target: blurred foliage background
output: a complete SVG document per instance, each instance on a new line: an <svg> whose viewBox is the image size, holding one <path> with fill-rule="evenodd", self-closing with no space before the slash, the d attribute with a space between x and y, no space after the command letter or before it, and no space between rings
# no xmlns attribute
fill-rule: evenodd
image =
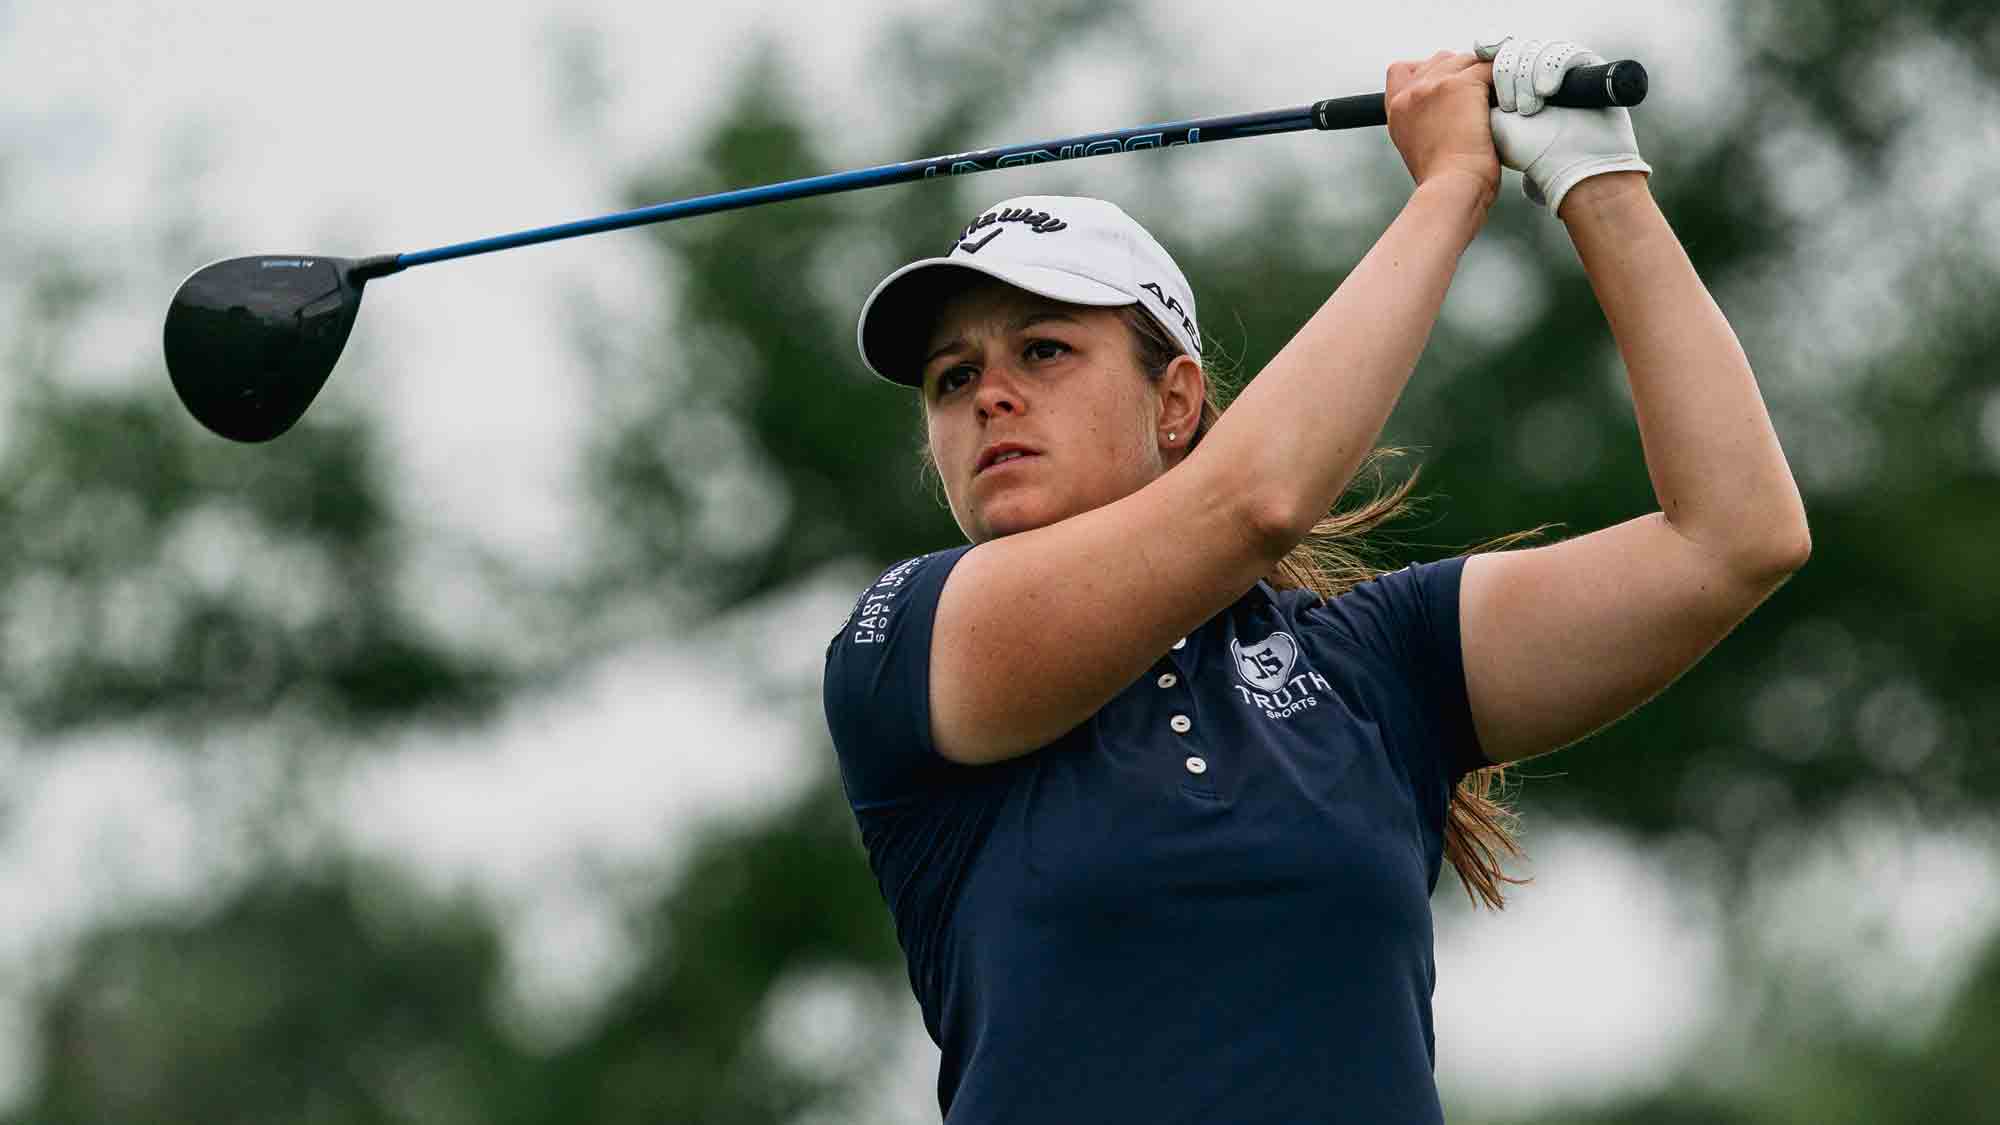
<svg viewBox="0 0 2000 1125"><path fill-rule="evenodd" d="M662 300L636 354L600 346L589 309L578 309L578 348L594 362L586 467L590 564L557 581L466 552L465 573L501 592L520 644L420 612L404 579L425 533L393 493L375 424L329 403L271 447L230 447L193 426L159 377L133 389L78 370L76 332L117 278L26 236L0 239L7 288L6 441L0 445L0 719L26 755L57 755L109 730L184 753L206 780L189 801L230 801L233 868L179 899L111 910L17 986L32 996L30 1093L0 1119L22 1122L826 1122L871 1120L910 1010L900 957L833 776L817 713L817 633L792 638L814 661L771 704L819 747L816 779L752 818L710 827L667 873L616 888L630 960L612 994L561 1029L525 1030L503 996L505 913L345 852L311 810L316 794L400 729L471 729L616 645L675 623L710 622L718 639L798 589L957 541L955 528L916 474L914 403L864 374L850 344L858 298L888 266L926 252L989 200L1032 191L1101 192L1162 234L1194 282L1206 329L1252 375L1394 215L1404 175L1385 144L1323 140L1342 183L1229 146L893 189L718 215L649 232ZM1743 62L1726 120L1646 115L1639 129L1663 207L1746 342L1811 508L1812 564L1668 695L1587 745L1531 767L1522 800L1530 820L1596 824L1711 877L1720 901L1731 1009L1660 1089L1534 1112L1539 1122L1979 1122L2000 1098L2000 943L1990 934L1916 934L1967 950L1948 994L1917 1024L1876 1022L1783 933L1790 907L1763 890L1804 853L1890 823L1992 839L2000 787L2000 564L1999 212L1988 197L1999 166L2000 8L1932 0L1822 0L1733 11ZM1581 532L1651 509L1652 500L1608 333L1558 226L1510 197L1495 210L1386 440L1418 447L1429 514L1382 545L1390 558L1432 557L1546 519ZM1142 59L1173 57L1124 4L988 4L949 28L913 19L888 26L875 53L883 86L900 90L902 153L944 152L1019 133L1010 95L1112 40ZM803 175L871 159L829 146L769 53L746 63L698 155L629 185L633 204ZM838 1042L801 1044L772 1027L829 1007L840 1014ZM1457 1122L1509 1120L1443 1074ZM1190 112L1185 89L1170 103L1162 77L1144 100L1159 119ZM1837 876L1820 887L1828 909L1867 912ZM28 812L0 793L0 830L16 833Z"/></svg>

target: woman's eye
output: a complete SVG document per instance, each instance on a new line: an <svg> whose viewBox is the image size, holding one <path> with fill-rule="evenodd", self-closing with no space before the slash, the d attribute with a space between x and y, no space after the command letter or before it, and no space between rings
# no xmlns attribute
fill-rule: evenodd
<svg viewBox="0 0 2000 1125"><path fill-rule="evenodd" d="M1039 339L1028 344L1024 354L1030 358L1044 361L1054 359L1070 350L1067 345L1059 341L1047 339Z"/></svg>
<svg viewBox="0 0 2000 1125"><path fill-rule="evenodd" d="M957 389L970 381L975 373L974 368L966 363L945 369L938 377L936 384L936 393L942 395Z"/></svg>

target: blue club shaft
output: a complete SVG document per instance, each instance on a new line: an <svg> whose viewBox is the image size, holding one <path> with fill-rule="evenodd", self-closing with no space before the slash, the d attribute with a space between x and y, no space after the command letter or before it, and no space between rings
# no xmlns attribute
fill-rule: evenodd
<svg viewBox="0 0 2000 1125"><path fill-rule="evenodd" d="M1381 118L1325 124L1314 113L1332 103L1374 103L1376 115L1381 113L1381 95L1364 96L1256 113L1186 120L945 155L710 194L601 216L397 255L393 267L368 271L377 276L412 266L626 228L769 203L951 175L957 175L1071 159L1295 131L1383 123Z"/></svg>
<svg viewBox="0 0 2000 1125"><path fill-rule="evenodd" d="M1327 99L1308 105L1253 113L1192 119L952 154L729 191L399 255L382 255L356 263L350 276L360 282L412 266L750 206L904 182L1125 152L1150 150L1312 129L1327 130L1381 126L1388 123L1384 95L1377 93ZM1572 106L1638 105L1647 94L1647 76L1642 65L1625 60L1570 69L1549 104Z"/></svg>

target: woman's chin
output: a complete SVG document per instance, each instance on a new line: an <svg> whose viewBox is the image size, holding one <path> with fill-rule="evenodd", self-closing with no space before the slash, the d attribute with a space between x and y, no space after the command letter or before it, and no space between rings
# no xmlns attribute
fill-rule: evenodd
<svg viewBox="0 0 2000 1125"><path fill-rule="evenodd" d="M1015 502L1010 499L988 506L980 512L979 526L983 532L983 541L999 538L1056 522L1061 516L1042 509L1046 506L1031 503Z"/></svg>

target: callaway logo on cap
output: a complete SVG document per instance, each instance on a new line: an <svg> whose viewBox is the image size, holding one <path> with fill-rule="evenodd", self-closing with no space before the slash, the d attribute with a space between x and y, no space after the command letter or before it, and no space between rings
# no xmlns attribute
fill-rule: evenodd
<svg viewBox="0 0 2000 1125"><path fill-rule="evenodd" d="M956 289L951 274L962 270L983 274L1049 299L1080 305L1111 307L1138 304L1193 357L1201 357L1194 299L1186 279L1163 247L1116 204L1086 197L1028 196L1007 200L981 213L965 226L944 255L906 264L879 283L862 306L857 329L858 346L869 367L885 379L913 388L922 382L917 366L939 303Z"/></svg>

